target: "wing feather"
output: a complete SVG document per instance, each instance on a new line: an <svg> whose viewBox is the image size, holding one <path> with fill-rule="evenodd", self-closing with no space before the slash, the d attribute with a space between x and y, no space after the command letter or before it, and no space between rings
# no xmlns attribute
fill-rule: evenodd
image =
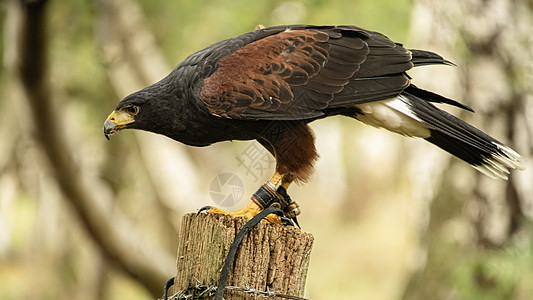
<svg viewBox="0 0 533 300"><path fill-rule="evenodd" d="M291 120L314 118L324 115L324 109L340 107L352 107L356 104L396 96L410 83L405 71L413 67L411 52L380 34L352 26L329 26L323 27L298 25L298 26L267 28L256 32L257 40L253 40L253 33L245 34L246 40L241 47L217 60L215 70L203 79L198 98L204 103L211 114L219 117L236 119Z"/></svg>

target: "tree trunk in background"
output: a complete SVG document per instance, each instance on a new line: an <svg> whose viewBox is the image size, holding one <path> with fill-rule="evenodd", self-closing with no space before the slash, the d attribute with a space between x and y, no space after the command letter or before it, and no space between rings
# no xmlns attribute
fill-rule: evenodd
<svg viewBox="0 0 533 300"><path fill-rule="evenodd" d="M512 171L508 181L491 179L474 170L469 170L464 163L452 158L448 165L436 165L426 168L419 165L424 158L413 159L413 185L425 203L432 203L428 212L430 219L422 239L425 247L423 264L411 279L404 295L404 299L460 299L465 297L465 292L458 280L471 282L467 288L492 294L490 299L519 299L519 291L526 284L518 279L507 288L502 276L491 274L486 263L486 256L500 253L499 249L512 247L523 242L531 243L531 228L525 220L532 217L531 209L533 190L531 174L531 155L533 151L533 45L531 37L533 25L532 2L499 0L455 0L451 1L417 0L413 12L411 46L437 52L459 65L455 70L433 67L418 72L431 72L432 76L413 76L416 84L460 101L472 107L477 114L463 113L460 117L516 150L524 157L526 171ZM439 72L449 72L438 77ZM427 81L416 81L425 77ZM434 178L430 183L427 178Z"/></svg>
<svg viewBox="0 0 533 300"><path fill-rule="evenodd" d="M33 132L52 171L54 180L58 185L64 197L59 196L77 213L76 218L106 259L121 270L144 285L154 296L159 295L161 283L165 281L167 269L172 260L166 252L148 247L146 242L132 228L130 221L118 210L109 209L111 199L107 196L106 189L100 179L84 169L79 159L81 155L78 148L74 146L67 133L67 121L60 113L61 106L54 97L48 59L48 48L46 1L20 1L20 18L17 30L17 55L16 59L19 77L29 109L25 114L29 116L29 121L34 125ZM96 258L96 262L102 258Z"/></svg>

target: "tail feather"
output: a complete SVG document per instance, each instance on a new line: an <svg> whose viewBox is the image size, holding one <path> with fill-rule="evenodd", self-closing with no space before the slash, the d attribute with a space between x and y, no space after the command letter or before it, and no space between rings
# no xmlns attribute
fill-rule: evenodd
<svg viewBox="0 0 533 300"><path fill-rule="evenodd" d="M418 66L428 65L441 64L453 66L455 66L455 64L445 59L441 56L433 52L428 51L424 50L410 49L409 50L411 53L412 57L411 61L414 65L415 67Z"/></svg>
<svg viewBox="0 0 533 300"><path fill-rule="evenodd" d="M459 102L429 91L421 89L412 84L410 84L405 90L405 92L415 95L427 101L439 103L443 103L461 108L469 111L474 113L473 109Z"/></svg>
<svg viewBox="0 0 533 300"><path fill-rule="evenodd" d="M404 90L402 94L405 98L413 113L420 119L427 124L430 130L430 136L425 139L446 151L465 161L483 173L493 178L501 178L506 179L510 169L521 169L520 155L510 148L476 128L444 111L439 109L425 99Z"/></svg>

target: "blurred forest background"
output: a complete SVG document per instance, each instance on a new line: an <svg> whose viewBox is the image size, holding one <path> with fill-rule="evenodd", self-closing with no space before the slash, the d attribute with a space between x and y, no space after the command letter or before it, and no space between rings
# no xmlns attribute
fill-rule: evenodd
<svg viewBox="0 0 533 300"><path fill-rule="evenodd" d="M213 203L210 184L221 173L230 173L243 180L244 196L229 209L242 207L259 185L271 175L273 165L268 158L252 171L242 164L253 142L227 142L200 149L184 146L166 138L142 132L124 131L107 142L102 133L102 123L122 97L162 78L186 56L213 43L254 29L259 23L267 26L295 23L320 24L352 24L386 33L390 38L411 48L431 49L456 63L458 67L432 66L410 72L416 85L458 100L474 108L477 113L450 110L522 153L526 170L512 172L508 181L490 179L426 142L404 138L343 118L331 118L313 124L321 157L314 178L308 185L291 187L291 195L302 207L301 223L303 230L314 234L315 240L305 294L310 299L532 299L533 291L533 163L533 0L372 0L284 0L260 1L230 0L104 0L38 1L2 0L0 15L0 138L0 299L154 299L160 296L164 282L175 273L176 234L183 214Z"/></svg>

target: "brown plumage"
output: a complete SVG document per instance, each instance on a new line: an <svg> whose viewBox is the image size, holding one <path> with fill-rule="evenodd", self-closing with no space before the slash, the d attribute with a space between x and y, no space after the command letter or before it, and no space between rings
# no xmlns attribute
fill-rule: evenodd
<svg viewBox="0 0 533 300"><path fill-rule="evenodd" d="M430 102L441 102L469 109L460 103L414 86L405 72L415 66L434 64L452 65L435 53L421 50L408 50L379 33L352 26L318 26L295 25L265 28L214 44L190 56L161 81L129 96L120 102L105 124L104 133L108 135L125 128L140 129L162 134L189 145L202 146L225 140L256 140L276 157L276 170L282 179L277 184L308 180L318 155L314 145L314 137L306 123L322 118L337 115L347 116L403 135L423 138L464 160L490 176L505 177L509 168L519 167L519 155L511 149L475 128L437 108Z"/></svg>

